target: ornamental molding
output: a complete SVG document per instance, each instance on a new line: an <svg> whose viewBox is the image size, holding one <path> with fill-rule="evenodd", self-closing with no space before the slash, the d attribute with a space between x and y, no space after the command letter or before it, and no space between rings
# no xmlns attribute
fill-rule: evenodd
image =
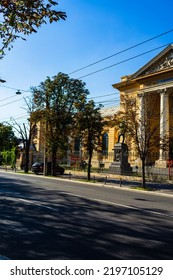
<svg viewBox="0 0 173 280"><path fill-rule="evenodd" d="M138 91L138 94L140 94L144 93L157 91L158 92L165 92L169 89L173 89L173 81L169 82L168 82L160 84L149 86L146 87Z"/></svg>
<svg viewBox="0 0 173 280"><path fill-rule="evenodd" d="M143 72L142 75L146 75L158 72L164 70L169 69L167 68L172 68L173 66L173 51L171 51L167 56L161 59L159 60L161 61L156 62L158 63L154 65L148 69L146 70L148 71Z"/></svg>
<svg viewBox="0 0 173 280"><path fill-rule="evenodd" d="M173 68L173 44L171 44L169 45L157 55L142 67L139 70L129 77L129 80L138 79L142 78L148 75L150 75L164 71L172 70Z"/></svg>

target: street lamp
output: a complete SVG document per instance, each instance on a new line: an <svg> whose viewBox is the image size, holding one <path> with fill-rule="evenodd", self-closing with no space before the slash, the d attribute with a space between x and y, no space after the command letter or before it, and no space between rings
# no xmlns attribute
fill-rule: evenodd
<svg viewBox="0 0 173 280"><path fill-rule="evenodd" d="M17 90L16 95L20 95L21 93L21 91Z"/></svg>

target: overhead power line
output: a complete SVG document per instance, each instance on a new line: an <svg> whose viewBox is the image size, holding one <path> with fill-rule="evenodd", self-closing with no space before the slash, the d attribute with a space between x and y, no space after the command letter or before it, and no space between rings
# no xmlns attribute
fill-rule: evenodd
<svg viewBox="0 0 173 280"><path fill-rule="evenodd" d="M29 116L25 114L26 115L22 115L14 116L12 117L16 120L21 120L19 119L23 120L22 119L24 120ZM9 122L9 123L13 121L9 118L8 119L4 118L5 119L0 120L1 123L5 122Z"/></svg>
<svg viewBox="0 0 173 280"><path fill-rule="evenodd" d="M113 96L114 95L115 97L115 94L120 94L118 92L114 92L114 93L102 95L101 96L91 97L87 98L88 100L92 100L93 99L105 97L109 96Z"/></svg>
<svg viewBox="0 0 173 280"><path fill-rule="evenodd" d="M22 92L32 92L29 90L24 90L17 88L12 87L3 85L0 84L0 87L6 88L17 91L18 90Z"/></svg>
<svg viewBox="0 0 173 280"><path fill-rule="evenodd" d="M173 29L169 30L156 36L155 36L144 41L129 47L116 53L104 58L92 63L78 69L73 71L67 75L69 75L75 73L94 65L106 60L113 57L128 51L139 46L155 39L165 35L169 33L173 32ZM94 74L105 70L112 67L128 61L143 55L153 51L161 48L170 44L170 43L157 48L153 49L141 54L135 56L125 60L119 62L109 66L96 71L92 72L80 77L79 79L89 76ZM29 90L24 90L17 88L12 87L3 85L0 84L0 87L9 88L9 89L17 91L18 90L22 92L32 92Z"/></svg>
<svg viewBox="0 0 173 280"><path fill-rule="evenodd" d="M104 61L118 55L128 51L139 46L144 44L155 39L165 35L171 32L173 32L173 29L170 30L153 37L139 43L125 49L118 52L116 52L116 53L99 60L88 65L80 68L76 70L75 70L68 74L69 75L73 74L80 71L90 67L94 65Z"/></svg>
<svg viewBox="0 0 173 280"><path fill-rule="evenodd" d="M9 102L2 105L0 105L0 107L1 107L14 103L19 102L17 101L22 100L20 99L22 98L18 99L15 101Z"/></svg>
<svg viewBox="0 0 173 280"><path fill-rule="evenodd" d="M118 62L109 66L103 68L89 73L85 75L78 78L79 79L83 79L81 78L87 77L100 72L106 70L110 68L126 62L134 59L141 56L149 53L162 48L167 46L172 43L168 43L168 44L163 45L159 47L153 49L142 53L126 59Z"/></svg>
<svg viewBox="0 0 173 280"><path fill-rule="evenodd" d="M16 97L16 94L7 98L1 99L0 102L2 102L12 98Z"/></svg>

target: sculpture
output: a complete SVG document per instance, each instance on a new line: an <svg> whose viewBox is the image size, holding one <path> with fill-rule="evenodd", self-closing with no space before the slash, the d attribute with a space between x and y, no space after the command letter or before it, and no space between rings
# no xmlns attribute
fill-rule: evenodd
<svg viewBox="0 0 173 280"><path fill-rule="evenodd" d="M116 143L123 143L124 143L125 137L126 126L124 121L122 121L122 123L121 121L119 125L118 136L118 142ZM122 141L120 142L120 141L122 137Z"/></svg>

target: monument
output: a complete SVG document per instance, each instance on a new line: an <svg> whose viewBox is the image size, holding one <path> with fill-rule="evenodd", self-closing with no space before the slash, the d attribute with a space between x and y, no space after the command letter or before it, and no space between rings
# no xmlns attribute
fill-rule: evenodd
<svg viewBox="0 0 173 280"><path fill-rule="evenodd" d="M129 163L128 162L128 147L125 143L124 144L126 127L124 122L121 122L119 126L118 137L118 141L115 145L113 151L114 149L114 160L109 167L109 170L111 173L123 175L127 175L131 174L132 170L132 169Z"/></svg>

